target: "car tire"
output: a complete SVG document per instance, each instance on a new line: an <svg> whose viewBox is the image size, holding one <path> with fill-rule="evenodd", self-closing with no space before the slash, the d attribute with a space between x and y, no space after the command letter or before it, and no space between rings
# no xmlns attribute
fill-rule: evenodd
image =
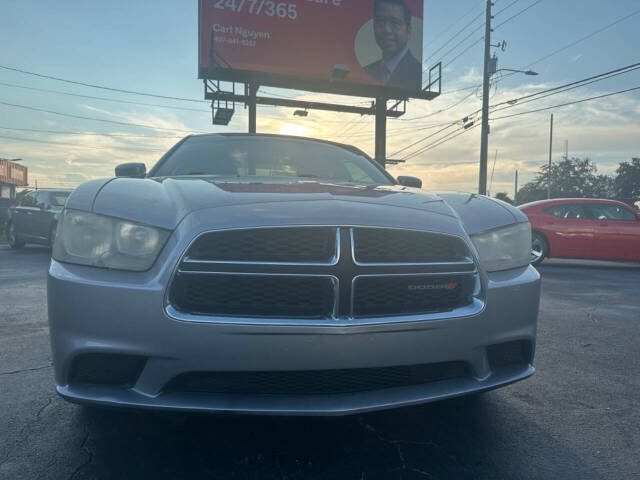
<svg viewBox="0 0 640 480"><path fill-rule="evenodd" d="M548 257L549 253L549 247L547 239L540 233L535 231L532 232L531 265L535 266L540 264Z"/></svg>
<svg viewBox="0 0 640 480"><path fill-rule="evenodd" d="M6 231L7 239L10 248L15 249L19 249L25 246L25 242L19 238L15 229L13 222L10 222L7 227Z"/></svg>

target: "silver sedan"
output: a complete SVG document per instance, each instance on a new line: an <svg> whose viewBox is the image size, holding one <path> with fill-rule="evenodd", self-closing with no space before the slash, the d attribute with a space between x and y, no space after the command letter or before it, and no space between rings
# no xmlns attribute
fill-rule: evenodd
<svg viewBox="0 0 640 480"><path fill-rule="evenodd" d="M166 153L147 174L143 164L126 164L116 168L117 177L83 183L70 196L60 220L48 277L48 303L57 390L67 400L86 404L195 411L315 415L345 414L417 404L501 387L532 376L540 289L539 273L530 265L531 230L526 217L519 210L483 196L451 193L434 194L419 190L417 178L393 178L364 153L353 147L315 140L265 135L205 135L187 137Z"/></svg>

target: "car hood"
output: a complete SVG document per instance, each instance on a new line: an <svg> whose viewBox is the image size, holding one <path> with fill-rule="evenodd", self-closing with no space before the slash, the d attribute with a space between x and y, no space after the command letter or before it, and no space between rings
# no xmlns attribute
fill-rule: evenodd
<svg viewBox="0 0 640 480"><path fill-rule="evenodd" d="M119 178L88 182L78 187L67 202L67 208L74 208L144 223L171 230L188 214L207 209L270 204L269 211L278 210L278 203L284 204L282 210L286 211L287 221L295 219L297 212L290 204L311 202L326 205L338 202L357 208L357 204L408 209L461 221L468 233L486 230L517 221L527 221L523 214L521 219L501 203L480 196L450 193L440 195L398 185L382 186L363 186L315 181L302 181L275 179L223 179L211 177L173 177L143 179ZM390 211L386 208L379 210L387 215ZM306 210L300 208L299 215Z"/></svg>

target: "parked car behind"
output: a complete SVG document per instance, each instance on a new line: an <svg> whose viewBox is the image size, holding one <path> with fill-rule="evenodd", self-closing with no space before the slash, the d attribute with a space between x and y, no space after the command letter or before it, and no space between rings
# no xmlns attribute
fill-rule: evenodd
<svg viewBox="0 0 640 480"><path fill-rule="evenodd" d="M52 246L55 236L59 214L62 210L72 190L66 190L43 189L30 192L24 196L17 205L10 207L6 227L7 240L11 248L22 248L27 242Z"/></svg>
<svg viewBox="0 0 640 480"><path fill-rule="evenodd" d="M519 207L527 216L532 226L532 264L538 264L549 257L624 261L640 261L640 213L622 202L600 199L555 199L529 203Z"/></svg>

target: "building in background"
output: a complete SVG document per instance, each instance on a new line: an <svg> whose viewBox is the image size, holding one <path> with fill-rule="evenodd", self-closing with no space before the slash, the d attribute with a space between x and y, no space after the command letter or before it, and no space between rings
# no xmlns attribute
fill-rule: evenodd
<svg viewBox="0 0 640 480"><path fill-rule="evenodd" d="M5 199L13 199L16 195L16 186L28 186L28 168L10 160L0 158L0 198Z"/></svg>
<svg viewBox="0 0 640 480"><path fill-rule="evenodd" d="M16 187L28 186L28 168L10 160L0 158L0 229L2 229L8 208L14 201L16 196Z"/></svg>

